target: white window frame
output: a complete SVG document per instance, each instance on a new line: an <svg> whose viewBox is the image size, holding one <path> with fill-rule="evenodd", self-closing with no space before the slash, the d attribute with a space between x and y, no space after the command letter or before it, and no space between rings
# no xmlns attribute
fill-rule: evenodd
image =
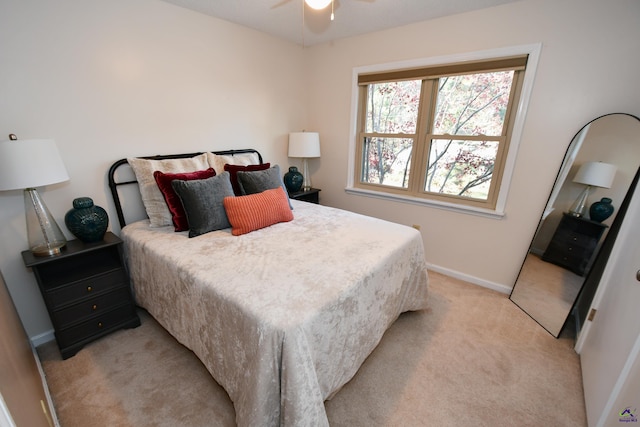
<svg viewBox="0 0 640 427"><path fill-rule="evenodd" d="M358 67L353 69L352 78L352 89L351 112L349 136L348 171L345 191L349 194L359 195L444 209L491 218L502 218L505 214L505 207L519 147L542 45L538 43L452 55L435 57ZM356 153L359 96L358 75L368 73L381 72L420 67L441 65L471 61L478 61L525 54L529 55L518 104L515 109L516 115L495 209L484 208L438 200L415 197L355 187Z"/></svg>

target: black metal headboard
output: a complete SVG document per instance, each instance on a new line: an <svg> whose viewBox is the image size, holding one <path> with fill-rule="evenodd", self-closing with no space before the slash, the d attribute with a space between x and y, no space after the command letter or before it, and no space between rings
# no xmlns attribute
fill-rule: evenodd
<svg viewBox="0 0 640 427"><path fill-rule="evenodd" d="M118 190L119 186L139 184L136 179L117 182L116 179L116 172L121 166L128 165L127 159L120 159L111 165L108 174L108 183L118 217L119 223L121 228L126 225L123 209ZM197 152L195 153L190 153L167 155L161 155L138 157L143 159L156 160L175 159L188 158L203 154L203 152ZM221 155L232 155L250 153L257 153L260 163L264 163L261 155L257 150L251 149L239 149L237 150L211 151L211 153Z"/></svg>

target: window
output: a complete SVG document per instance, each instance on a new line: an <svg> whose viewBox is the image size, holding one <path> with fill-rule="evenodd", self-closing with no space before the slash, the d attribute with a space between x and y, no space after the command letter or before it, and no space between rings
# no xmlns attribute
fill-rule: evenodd
<svg viewBox="0 0 640 427"><path fill-rule="evenodd" d="M493 212L501 211L506 193L503 177L507 168L517 111L525 79L525 72L530 54L522 54L469 61L464 61L371 72L356 70L357 86L357 109L355 141L353 148L353 189L386 196Z"/></svg>

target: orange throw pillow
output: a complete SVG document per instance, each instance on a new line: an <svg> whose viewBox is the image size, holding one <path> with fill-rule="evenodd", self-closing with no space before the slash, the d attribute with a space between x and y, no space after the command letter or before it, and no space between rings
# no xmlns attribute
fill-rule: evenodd
<svg viewBox="0 0 640 427"><path fill-rule="evenodd" d="M232 227L232 234L236 236L244 234L282 222L287 222L293 220L293 214L288 202L288 198L282 187L279 187L254 194L234 197L225 197L223 201L227 216Z"/></svg>

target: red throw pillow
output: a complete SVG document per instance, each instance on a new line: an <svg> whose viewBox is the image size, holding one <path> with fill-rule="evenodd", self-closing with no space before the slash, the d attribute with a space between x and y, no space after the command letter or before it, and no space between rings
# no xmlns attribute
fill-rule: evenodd
<svg viewBox="0 0 640 427"><path fill-rule="evenodd" d="M229 172L232 186L235 195L238 196L242 195L237 177L237 172L240 171L248 171L246 172L265 170L270 168L270 163L262 163L264 164L250 165L244 165L246 166L239 165L225 164L224 170Z"/></svg>
<svg viewBox="0 0 640 427"><path fill-rule="evenodd" d="M236 236L244 234L282 222L287 222L293 220L293 213L289 206L288 198L282 187L268 190L262 192L249 195L232 197L225 197L223 201L229 222L232 227L232 234Z"/></svg>
<svg viewBox="0 0 640 427"><path fill-rule="evenodd" d="M213 167L206 170L184 173L166 173L159 171L155 171L153 175L160 190L168 206L176 232L181 231L187 231L189 227L186 214L181 201L177 194L172 187L171 182L175 179L189 181L209 178L216 175Z"/></svg>

